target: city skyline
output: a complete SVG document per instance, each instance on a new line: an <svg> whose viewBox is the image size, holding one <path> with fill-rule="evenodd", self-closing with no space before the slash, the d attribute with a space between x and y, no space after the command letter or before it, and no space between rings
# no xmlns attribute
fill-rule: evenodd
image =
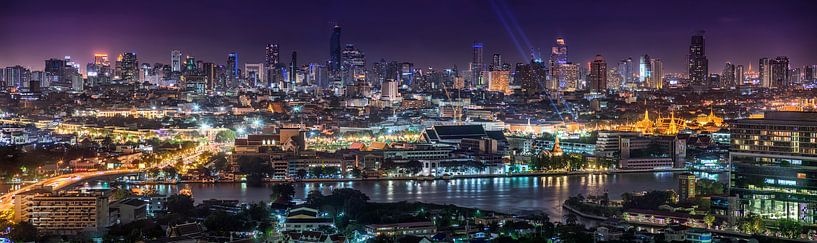
<svg viewBox="0 0 817 243"><path fill-rule="evenodd" d="M648 2L638 1L623 3L554 3L490 1L480 2L463 1L439 3L421 2L405 7L404 11L391 11L388 3L369 2L351 3L329 2L299 3L279 3L280 9L317 10L315 15L282 12L270 15L262 10L279 9L271 3L249 2L234 4L210 2L194 6L180 2L171 2L160 8L148 1L132 6L132 13L123 18L115 12L124 7L116 3L52 3L44 8L24 2L15 2L0 15L0 30L13 34L0 36L0 66L19 65L42 69L44 59L69 55L80 64L91 62L95 53L106 53L113 58L121 52L135 52L142 62L170 64L170 52L176 50L208 62L225 63L229 52L240 53L239 63L263 63L266 44L278 44L282 53L298 52L300 63L324 63L329 60L329 42L333 24L343 27L341 45L354 44L366 54L369 64L381 59L413 62L418 67L446 68L455 65L461 70L467 70L473 41L484 43L485 57L499 52L508 63L526 62L529 48L537 48L544 57L557 37L564 37L570 49L570 62L586 65L599 53L610 62L646 54L664 60L666 73L685 73L689 36L700 30L705 30L710 70L719 70L725 62L756 66L758 59L765 57L788 56L793 66L815 63L816 50L809 46L817 40L808 24L817 18L806 13L814 3L806 1L792 1L781 3L743 2L739 5L727 3L692 3L680 2L662 3L663 8L678 11L653 13ZM757 18L749 13L756 9L764 9L766 18ZM457 11L458 18L452 18L449 11ZM235 34L222 34L228 31L233 25ZM121 29L129 24L133 30ZM280 61L290 63L288 56ZM62 25L57 31L53 27L58 24ZM243 8L246 4L258 8ZM562 9L552 13L547 9ZM700 14L684 14L696 11Z"/></svg>

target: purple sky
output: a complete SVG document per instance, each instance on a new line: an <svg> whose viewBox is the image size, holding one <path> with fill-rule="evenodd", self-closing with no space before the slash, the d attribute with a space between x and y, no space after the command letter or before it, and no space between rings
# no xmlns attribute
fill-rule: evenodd
<svg viewBox="0 0 817 243"><path fill-rule="evenodd" d="M169 63L170 50L178 49L203 61L225 63L228 51L239 51L241 64L262 62L265 43L279 43L282 62L288 62L292 50L298 51L299 63L322 62L328 59L329 41L332 23L338 22L343 28L342 43L353 43L366 53L368 64L381 59L415 62L419 67L446 67L457 64L462 70L470 60L470 46L473 41L485 42L485 61L489 62L491 53L501 53L508 63L524 61L520 50L527 52L528 44L546 53L557 35L565 36L568 44L570 61L583 63L591 60L595 54L602 54L612 63L630 56L634 58L644 54L664 59L666 72L683 72L690 35L699 30L705 30L711 72L720 71L726 61L756 66L759 57L788 55L793 65L817 64L817 0L758 1L662 1L584 1L476 1L447 0L423 1L243 1L170 1L166 0L112 1L3 1L0 5L0 67L18 64L42 70L44 59L69 55L84 66L96 51L108 53L113 61L117 53L128 51L136 52L140 61ZM503 22L512 30L513 35L504 27Z"/></svg>

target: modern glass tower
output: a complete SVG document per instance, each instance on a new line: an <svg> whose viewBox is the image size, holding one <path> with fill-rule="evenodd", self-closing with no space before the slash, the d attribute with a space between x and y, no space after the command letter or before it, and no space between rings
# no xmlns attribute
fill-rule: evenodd
<svg viewBox="0 0 817 243"><path fill-rule="evenodd" d="M817 153L817 112L767 112L762 119L745 119L734 122L731 132L731 145L730 160L734 168L730 183L730 194L737 199L734 215L739 217L755 214L767 219L794 219L809 224L817 223Z"/></svg>

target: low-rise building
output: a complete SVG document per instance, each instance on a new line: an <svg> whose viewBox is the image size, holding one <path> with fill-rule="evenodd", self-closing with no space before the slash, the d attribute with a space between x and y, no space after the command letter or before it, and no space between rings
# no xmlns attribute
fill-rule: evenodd
<svg viewBox="0 0 817 243"><path fill-rule="evenodd" d="M434 235L436 232L436 227L433 222L427 221L421 222L409 222L405 223L385 224L378 224L366 225L366 230L369 235L376 236L399 236L404 235L427 236Z"/></svg>

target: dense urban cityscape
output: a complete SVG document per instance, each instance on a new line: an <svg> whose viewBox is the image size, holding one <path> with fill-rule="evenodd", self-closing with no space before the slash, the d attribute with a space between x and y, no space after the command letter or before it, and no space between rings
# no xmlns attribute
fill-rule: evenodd
<svg viewBox="0 0 817 243"><path fill-rule="evenodd" d="M596 20L567 24L531 22L542 3L491 0L438 2L422 1L403 10L389 3L330 1L311 3L235 2L243 8L291 9L274 17L222 3L170 1L135 5L127 15L100 14L124 8L125 3L41 5L12 1L0 11L0 204L0 242L700 242L817 242L817 32L813 1L748 2L728 1L707 4L743 5L732 10L688 15L671 13L646 16L656 22L635 20L634 3L593 2L563 3L551 7ZM756 17L767 6L774 24L733 28L733 23ZM615 32L638 39L654 33L677 41L638 40L645 45L621 45ZM199 36L198 31L225 18L235 27L210 33L231 38ZM617 31L579 30L594 21L619 24ZM797 26L797 34L772 38L774 49L755 45L769 33L788 33ZM667 1L662 8L683 12L698 1ZM451 21L449 33L437 33L436 21ZM391 34L405 35L406 46L389 42ZM423 9L430 6L463 10L457 13ZM477 10L486 16L458 17ZM327 14L343 8L348 14Z"/></svg>

